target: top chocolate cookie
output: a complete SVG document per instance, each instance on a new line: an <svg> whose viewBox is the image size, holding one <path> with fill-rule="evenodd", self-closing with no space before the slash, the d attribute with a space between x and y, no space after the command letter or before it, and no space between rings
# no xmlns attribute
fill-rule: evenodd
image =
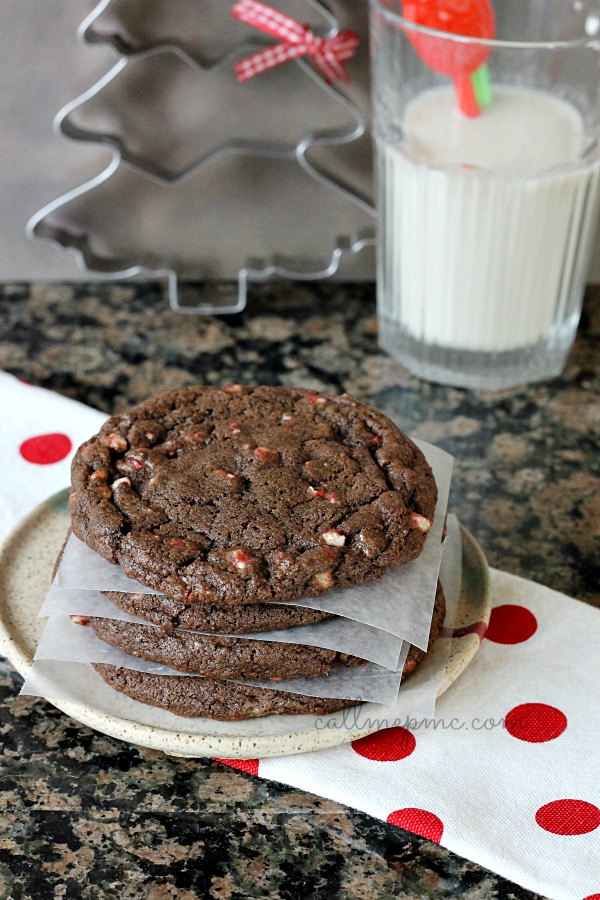
<svg viewBox="0 0 600 900"><path fill-rule="evenodd" d="M433 474L421 451L383 414L344 395L339 397L294 388L230 386L224 387L188 387L165 392L107 420L99 434L80 447L73 460L71 506L73 533L110 562L119 563L128 576L180 602L225 605L289 601L381 577L387 567L404 564L420 554L434 514L437 492Z"/></svg>

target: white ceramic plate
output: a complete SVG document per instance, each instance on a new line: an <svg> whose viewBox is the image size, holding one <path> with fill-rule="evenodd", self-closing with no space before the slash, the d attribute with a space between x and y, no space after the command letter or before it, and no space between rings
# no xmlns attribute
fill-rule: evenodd
<svg viewBox="0 0 600 900"><path fill-rule="evenodd" d="M68 490L55 495L35 509L16 527L0 550L0 652L6 656L21 676L26 677L32 666L34 653L46 620L37 617L51 580L54 566L70 522L67 506ZM228 723L230 730L216 732L214 724L207 718L205 732L193 734L185 731L185 719L181 719L182 731L166 730L109 714L91 706L65 701L50 701L58 708L76 720L98 731L139 746L161 750L168 754L193 757L217 756L234 759L285 755L330 747L354 740L373 731L351 731L346 728L320 728L279 734L247 736L235 733L235 723ZM455 681L477 652L482 632L489 621L491 606L488 567L482 551L472 536L462 527L463 576L456 620L452 634L450 652L437 693L438 697Z"/></svg>

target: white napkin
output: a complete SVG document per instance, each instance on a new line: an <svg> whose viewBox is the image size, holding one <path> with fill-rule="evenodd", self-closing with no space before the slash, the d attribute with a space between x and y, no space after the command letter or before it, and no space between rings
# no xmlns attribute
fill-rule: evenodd
<svg viewBox="0 0 600 900"><path fill-rule="evenodd" d="M0 468L6 475L1 491L0 516L0 542L27 513L56 492L65 488L70 482L70 464L74 452L80 444L98 431L107 416L86 406L52 392L29 385L4 372L0 372Z"/></svg>
<svg viewBox="0 0 600 900"><path fill-rule="evenodd" d="M596 609L528 581L492 569L494 607L488 633L473 661L436 705L435 719L407 722L408 728L389 729L347 745L303 755L233 764L264 777L322 795L425 836L455 852L531 890L556 900L577 900L600 897L600 705L597 698L600 681L600 615Z"/></svg>

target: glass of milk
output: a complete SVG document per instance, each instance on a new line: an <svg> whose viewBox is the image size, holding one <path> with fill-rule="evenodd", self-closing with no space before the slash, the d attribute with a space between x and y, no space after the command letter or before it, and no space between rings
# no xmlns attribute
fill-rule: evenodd
<svg viewBox="0 0 600 900"><path fill-rule="evenodd" d="M377 294L380 344L415 374L431 381L472 388L499 389L553 377L561 373L579 321L583 294L598 223L600 155L600 0L493 0L496 29L494 40L478 41L425 28L403 18L402 0L370 0L373 89L373 131L377 162L378 263ZM423 38L436 43L433 62L470 58L458 54L479 44L486 59L489 92L484 91L473 115L460 110L455 82L424 59ZM466 8L480 0L444 0L453 8Z"/></svg>

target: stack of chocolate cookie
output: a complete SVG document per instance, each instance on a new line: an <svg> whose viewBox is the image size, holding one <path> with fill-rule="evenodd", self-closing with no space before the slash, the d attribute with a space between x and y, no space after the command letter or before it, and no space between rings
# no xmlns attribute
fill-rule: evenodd
<svg viewBox="0 0 600 900"><path fill-rule="evenodd" d="M433 518L437 494L434 477L421 451L382 414L346 396L336 397L299 389L232 385L224 388L190 387L166 392L108 420L99 433L80 448L73 461L71 507L73 533L106 560L119 565L125 574L158 593L107 593L114 605L150 624L95 617L88 621L99 638L132 655L166 665L186 675L175 677L98 663L94 667L108 684L135 699L186 716L238 719L285 713L328 713L358 702L314 697L277 690L280 679L326 675L333 666L359 666L364 659L317 647L234 636L317 623L330 614L288 603L380 578L389 567L401 566L420 555ZM433 641L443 620L443 596L438 588L431 635ZM404 672L415 667L420 652L412 648ZM266 684L259 687L238 683L249 678Z"/></svg>

